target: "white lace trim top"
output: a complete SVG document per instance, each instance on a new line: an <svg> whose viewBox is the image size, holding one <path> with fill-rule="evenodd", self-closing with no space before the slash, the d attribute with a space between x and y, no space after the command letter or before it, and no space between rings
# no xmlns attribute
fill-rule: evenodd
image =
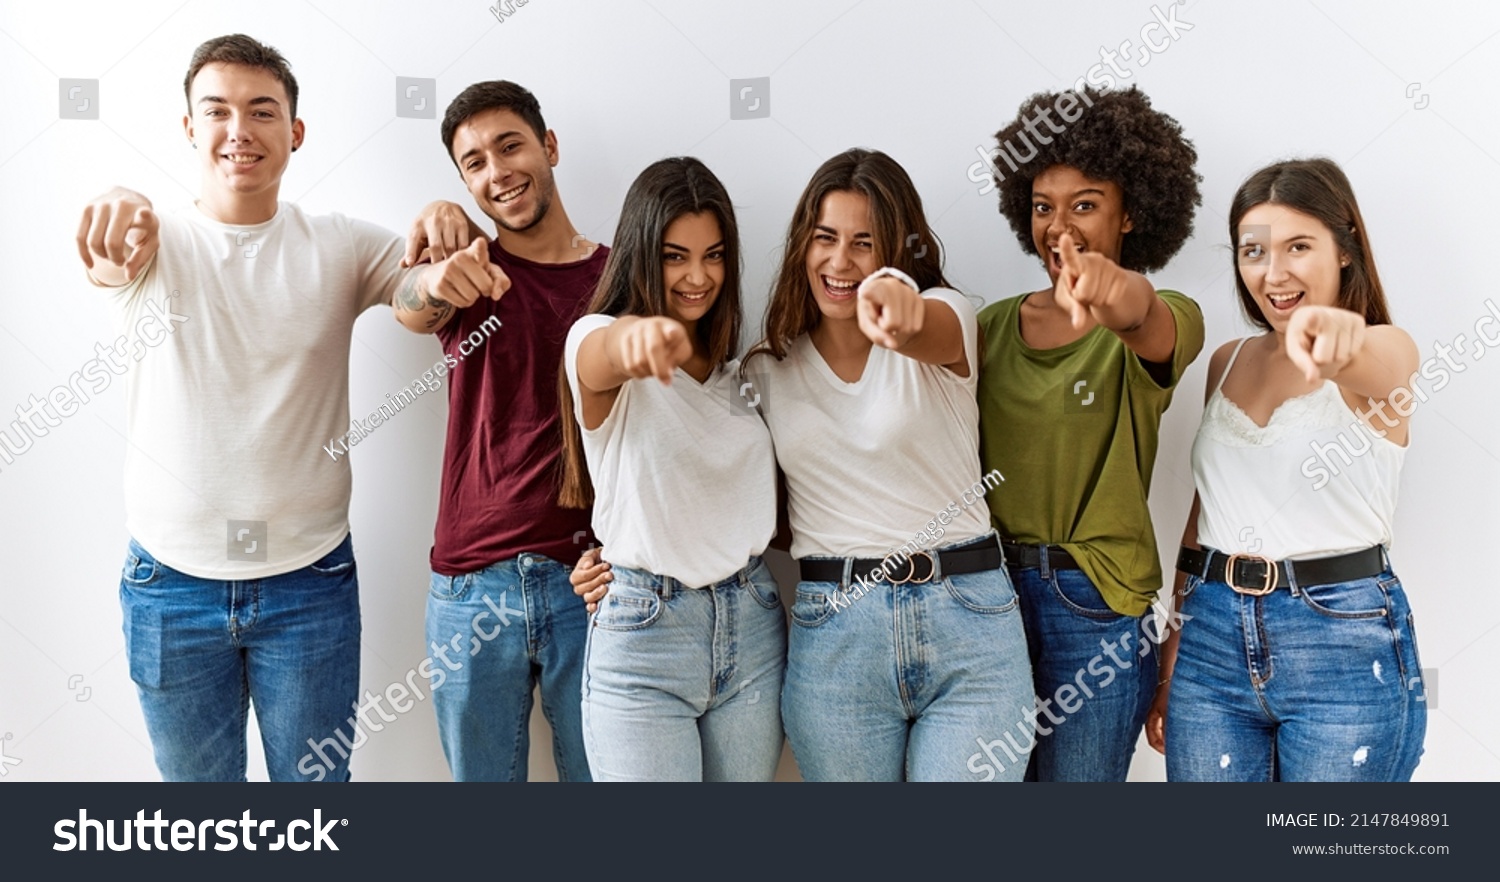
<svg viewBox="0 0 1500 882"><path fill-rule="evenodd" d="M1222 387L1247 339L1238 343L1206 407L1192 450L1192 466L1200 499L1199 544L1229 553L1252 553L1275 559L1321 557L1390 543L1405 449L1369 427L1345 402L1336 383L1328 381L1312 392L1286 400L1273 411L1265 427L1257 425L1240 407L1223 395Z"/></svg>

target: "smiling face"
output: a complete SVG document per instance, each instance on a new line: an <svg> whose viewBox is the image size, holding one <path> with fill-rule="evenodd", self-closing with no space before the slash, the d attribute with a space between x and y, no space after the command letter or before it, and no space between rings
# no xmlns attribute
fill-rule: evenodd
<svg viewBox="0 0 1500 882"><path fill-rule="evenodd" d="M282 83L269 71L244 65L213 63L204 65L194 77L189 94L191 115L184 118L185 133L195 146L202 168L206 202L220 208L269 202L273 208L291 151L303 141L304 123L291 117L289 98ZM239 213L232 210L218 213L231 215Z"/></svg>
<svg viewBox="0 0 1500 882"><path fill-rule="evenodd" d="M1272 203L1263 203L1248 210L1240 220L1236 236L1237 265L1240 276L1262 314L1277 333L1284 333L1294 311L1304 305L1338 306L1341 283L1341 268L1348 260L1339 250L1329 229L1318 219L1289 207Z"/></svg>
<svg viewBox="0 0 1500 882"><path fill-rule="evenodd" d="M823 198L807 252L806 267L808 282L823 316L830 319L854 319L856 310L856 295L859 284L879 267L874 245L868 196L854 191L831 191Z"/></svg>
<svg viewBox="0 0 1500 882"><path fill-rule="evenodd" d="M1133 226L1123 207L1123 193L1115 182L1089 178L1072 166L1055 165L1036 177L1032 188L1032 240L1037 251L1042 257L1051 281L1056 284L1062 269L1058 242L1064 233L1070 233L1078 250L1096 252L1118 263L1125 235Z"/></svg>
<svg viewBox="0 0 1500 882"><path fill-rule="evenodd" d="M558 159L556 140L551 130L539 141L530 125L513 111L496 108L479 112L456 127L453 138L452 151L463 181L479 207L501 227L512 232L524 232L543 220L555 197L555 185L552 170Z"/></svg>
<svg viewBox="0 0 1500 882"><path fill-rule="evenodd" d="M720 225L716 217L708 211L680 216L671 222L664 233L661 257L668 315L690 328L710 310L716 301L725 277L726 249Z"/></svg>

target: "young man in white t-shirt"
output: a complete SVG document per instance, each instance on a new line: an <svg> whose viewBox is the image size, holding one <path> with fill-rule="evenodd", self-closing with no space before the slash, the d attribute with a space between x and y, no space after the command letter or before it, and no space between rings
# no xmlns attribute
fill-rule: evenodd
<svg viewBox="0 0 1500 882"><path fill-rule="evenodd" d="M166 780L245 780L246 710L254 702L271 780L346 780L356 717L369 712L358 698L360 618L356 572L347 518L352 480L348 459L325 451L330 438L357 441L348 412L348 357L354 321L367 307L388 303L409 271L401 269L403 242L379 227L339 215L312 216L278 198L282 175L306 133L296 114L298 87L282 55L248 37L232 34L198 46L185 81L189 110L183 128L201 163L201 190L196 205L159 217L146 197L118 187L86 206L76 241L92 282L107 289L122 325L137 336L116 344L134 360L127 382L128 449L125 470L127 524L132 537L120 589L131 678L136 682L160 772ZM324 763L307 761L310 747Z"/></svg>

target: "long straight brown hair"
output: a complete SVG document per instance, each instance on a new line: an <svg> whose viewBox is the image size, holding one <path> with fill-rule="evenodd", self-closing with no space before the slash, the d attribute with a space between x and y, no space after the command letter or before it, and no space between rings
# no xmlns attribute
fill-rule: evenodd
<svg viewBox="0 0 1500 882"><path fill-rule="evenodd" d="M676 157L656 161L640 173L627 193L613 243L594 294L585 314L649 316L669 316L663 268L663 242L666 229L681 216L708 212L718 221L724 249L724 279L713 305L696 324L696 333L715 368L728 362L738 346L741 326L740 263L739 237L733 206L721 181L699 160L692 157ZM586 466L581 434L565 366L559 370L559 401L563 443L560 506L585 509L593 505L594 491Z"/></svg>
<svg viewBox="0 0 1500 882"><path fill-rule="evenodd" d="M1368 325L1392 324L1392 320L1376 267L1365 224L1349 180L1337 164L1325 157L1278 162L1253 173L1236 192L1229 215L1230 242L1239 243L1241 220L1251 209L1263 204L1282 205L1317 219L1331 232L1337 248L1350 259L1349 266L1341 268L1338 307L1362 314ZM1242 311L1251 323L1268 332L1273 330L1239 273L1239 247L1233 247L1232 259L1235 263L1235 282Z"/></svg>
<svg viewBox="0 0 1500 882"><path fill-rule="evenodd" d="M822 315L808 281L806 261L824 198L831 192L856 192L868 198L875 256L880 265L895 267L911 276L920 289L949 286L942 272L942 245L927 223L919 194L904 168L884 152L855 147L829 159L818 168L801 195L787 231L782 262L775 281L767 311L764 339L746 355L745 360L766 352L782 360L792 340L817 328Z"/></svg>

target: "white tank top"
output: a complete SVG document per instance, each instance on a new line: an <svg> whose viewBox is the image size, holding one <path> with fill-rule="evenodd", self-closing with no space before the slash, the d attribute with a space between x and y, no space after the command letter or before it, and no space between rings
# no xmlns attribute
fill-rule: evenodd
<svg viewBox="0 0 1500 882"><path fill-rule="evenodd" d="M1206 406L1192 450L1192 466L1200 499L1199 544L1228 553L1253 553L1275 560L1329 556L1379 545L1390 546L1401 471L1406 449L1375 433L1345 402L1336 383L1330 380L1312 392L1286 400L1274 410L1265 428L1259 426L1221 391L1246 338L1239 343Z"/></svg>

